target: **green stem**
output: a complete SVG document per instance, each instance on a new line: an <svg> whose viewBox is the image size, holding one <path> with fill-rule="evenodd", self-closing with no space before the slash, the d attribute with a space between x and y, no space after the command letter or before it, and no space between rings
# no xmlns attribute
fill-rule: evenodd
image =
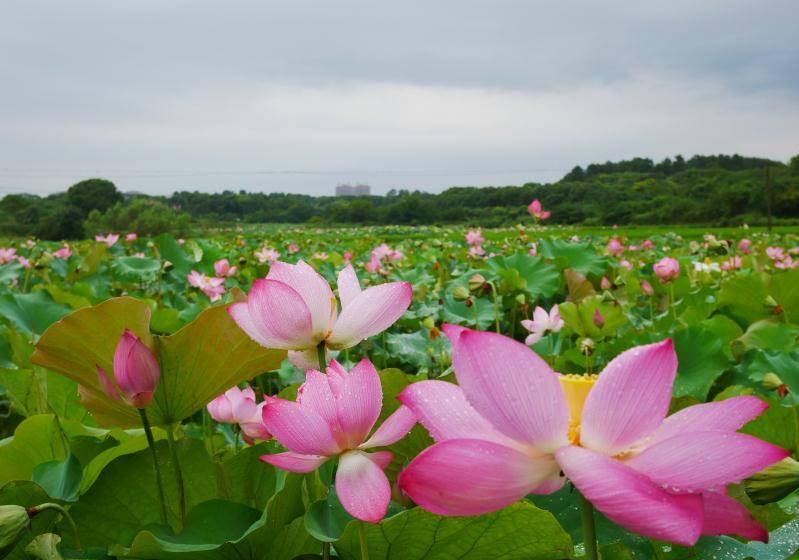
<svg viewBox="0 0 799 560"><path fill-rule="evenodd" d="M161 523L167 526L167 513L162 478L153 436L149 421L147 417L146 409L138 409L149 447L151 451L156 480L157 492L159 498Z"/></svg>
<svg viewBox="0 0 799 560"><path fill-rule="evenodd" d="M367 543L365 529L365 523L360 520L358 522L361 560L369 560L369 556Z"/></svg>
<svg viewBox="0 0 799 560"><path fill-rule="evenodd" d="M49 510L53 510L57 512L66 520L72 534L75 550L81 550L81 545L76 524L65 508L55 503L44 503L30 509L29 512L31 512L35 515L42 511Z"/></svg>
<svg viewBox="0 0 799 560"><path fill-rule="evenodd" d="M479 330L479 317L477 303L477 299L472 297L471 302L472 300L472 305L474 309L474 314L475 330Z"/></svg>
<svg viewBox="0 0 799 560"><path fill-rule="evenodd" d="M500 320L499 305L498 298L499 298L496 287L493 283L490 283L492 290L494 304L495 318L495 327L496 333L500 334Z"/></svg>
<svg viewBox="0 0 799 560"><path fill-rule="evenodd" d="M676 322L677 317L676 308L676 304L674 290L674 286L673 282L671 283L670 284L670 288L671 308L673 317Z"/></svg>
<svg viewBox="0 0 799 560"><path fill-rule="evenodd" d="M167 438L169 450L173 464L175 478L175 482L178 494L179 502L179 528L184 527L186 508L185 489L178 455L173 433L174 426L167 427Z"/></svg>
<svg viewBox="0 0 799 560"><path fill-rule="evenodd" d="M325 342L323 341L317 345L317 354L319 369L323 374L327 368L325 347Z"/></svg>
<svg viewBox="0 0 799 560"><path fill-rule="evenodd" d="M594 515L593 506L584 496L580 495L581 501L581 513L585 556L586 560L599 560L598 548Z"/></svg>

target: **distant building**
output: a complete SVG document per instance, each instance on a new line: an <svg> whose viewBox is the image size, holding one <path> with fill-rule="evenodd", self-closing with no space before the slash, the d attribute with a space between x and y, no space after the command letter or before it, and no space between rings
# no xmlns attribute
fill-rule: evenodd
<svg viewBox="0 0 799 560"><path fill-rule="evenodd" d="M335 193L336 196L369 196L371 193L370 186L366 184L358 184L354 185L346 184L340 184L336 186Z"/></svg>

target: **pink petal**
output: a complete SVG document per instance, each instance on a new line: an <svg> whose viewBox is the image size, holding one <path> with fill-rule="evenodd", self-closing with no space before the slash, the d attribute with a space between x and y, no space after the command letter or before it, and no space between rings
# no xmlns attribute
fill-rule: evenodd
<svg viewBox="0 0 799 560"><path fill-rule="evenodd" d="M381 332L391 326L406 311L410 304L412 295L412 289L409 282L392 282L367 288L350 301L347 306L343 308L339 318L328 341L331 348L338 349L350 347L365 339Z"/></svg>
<svg viewBox="0 0 799 560"><path fill-rule="evenodd" d="M263 408L263 422L267 429L283 446L296 453L311 455L323 455L330 456L338 454L340 447L334 437L330 428L323 418L314 411L302 406L298 403L280 399L270 400Z"/></svg>
<svg viewBox="0 0 799 560"><path fill-rule="evenodd" d="M312 323L312 331L316 337L323 338L329 333L334 323L337 312L337 304L333 293L327 281L311 266L301 260L294 265L278 261L274 262L271 266L267 279L280 281L292 287L301 296L310 312Z"/></svg>
<svg viewBox="0 0 799 560"><path fill-rule="evenodd" d="M388 446L402 439L413 427L417 422L416 417L411 409L403 405L401 406L387 418L368 440L359 446L360 449L366 449L376 447Z"/></svg>
<svg viewBox="0 0 799 560"><path fill-rule="evenodd" d="M207 409L213 420L222 423L233 423L235 420L233 416L231 405L227 396L224 394L217 397L208 404Z"/></svg>
<svg viewBox="0 0 799 560"><path fill-rule="evenodd" d="M298 390L296 401L303 407L311 410L320 416L328 425L334 437L340 446L346 446L347 442L339 418L335 397L328 382L328 376L316 370L310 369L306 373L306 380Z"/></svg>
<svg viewBox="0 0 799 560"><path fill-rule="evenodd" d="M535 458L508 447L488 441L475 439L452 439L437 443L423 451L401 472L398 480L401 488L418 504L428 511L441 515L477 515L498 510L521 499L559 470L552 458Z"/></svg>
<svg viewBox="0 0 799 560"><path fill-rule="evenodd" d="M754 396L737 396L722 401L699 404L685 408L666 418L659 428L655 431L647 442L648 447L686 431L713 430L736 431L762 413L769 406L766 402Z"/></svg>
<svg viewBox="0 0 799 560"><path fill-rule="evenodd" d="M339 295L341 301L342 309L348 306L362 291L355 271L350 263L345 268L340 271L337 278L337 284Z"/></svg>
<svg viewBox="0 0 799 560"><path fill-rule="evenodd" d="M398 399L414 413L419 421L436 441L442 441L450 439L482 439L514 447L514 441L498 431L474 409L459 386L443 381L429 380L411 384L399 394Z"/></svg>
<svg viewBox="0 0 799 560"><path fill-rule="evenodd" d="M288 359L292 364L303 371L310 369L319 369L318 351L316 347L312 347L302 351L288 351ZM325 349L325 362L329 363L331 354L327 347Z"/></svg>
<svg viewBox="0 0 799 560"><path fill-rule="evenodd" d="M514 439L531 444L544 451L553 451L567 443L568 410L565 398L556 374L542 359L525 345L507 337L494 333L473 331L466 329L453 342L453 365L458 382L467 398L474 408L498 430Z"/></svg>
<svg viewBox="0 0 799 560"><path fill-rule="evenodd" d="M788 456L788 452L750 435L718 430L685 432L646 448L638 455L628 460L627 465L641 472L659 484L687 491L699 491L722 488L728 484L737 482Z"/></svg>
<svg viewBox="0 0 799 560"><path fill-rule="evenodd" d="M385 463L385 456L381 455L376 461L367 453L355 450L343 454L340 458L335 480L335 486L338 497L347 512L355 518L372 523L377 523L385 516L391 493L389 482L380 465Z"/></svg>
<svg viewBox="0 0 799 560"><path fill-rule="evenodd" d="M114 400L121 402L123 402L123 399L119 392L105 371L98 365L96 367L97 370L99 383L105 394Z"/></svg>
<svg viewBox="0 0 799 560"><path fill-rule="evenodd" d="M255 340L265 347L294 350L304 349L317 345L314 338L310 311L300 294L289 285L278 281L268 279L255 281L247 299L247 313L246 317L239 307L243 304L234 304L230 309L230 314L240 327Z"/></svg>
<svg viewBox="0 0 799 560"><path fill-rule="evenodd" d="M677 369L677 359L672 340L668 339L662 342L633 348L620 354L607 365L587 397L582 414L580 439L583 446L612 455L624 450L637 441L650 434L661 424L667 413L671 398L671 392Z"/></svg>
<svg viewBox="0 0 799 560"><path fill-rule="evenodd" d="M733 534L752 540L768 542L768 533L762 525L753 519L748 510L741 504L735 500L721 493L708 492L702 494L704 506L704 522L702 534L710 536Z"/></svg>
<svg viewBox="0 0 799 560"><path fill-rule="evenodd" d="M380 414L382 406L382 389L379 375L373 365L368 359L364 358L345 375L337 391L335 385L332 386L335 395L338 418L349 448L356 447L364 442Z"/></svg>
<svg viewBox="0 0 799 560"><path fill-rule="evenodd" d="M287 471L298 473L307 473L315 470L328 460L327 456L311 455L289 452L280 453L260 456L260 460Z"/></svg>
<svg viewBox="0 0 799 560"><path fill-rule="evenodd" d="M557 451L555 456L566 476L591 503L608 518L629 530L651 538L672 542L691 547L698 539L702 529L703 507L700 495L672 495L640 473L618 461L587 449L573 446L567 446Z"/></svg>

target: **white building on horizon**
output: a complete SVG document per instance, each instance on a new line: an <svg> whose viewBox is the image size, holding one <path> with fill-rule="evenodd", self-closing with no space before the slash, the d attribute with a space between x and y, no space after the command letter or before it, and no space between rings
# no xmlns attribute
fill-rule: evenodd
<svg viewBox="0 0 799 560"><path fill-rule="evenodd" d="M369 185L361 183L353 185L347 183L343 183L336 186L335 190L335 194L337 197L346 196L370 196L371 190Z"/></svg>

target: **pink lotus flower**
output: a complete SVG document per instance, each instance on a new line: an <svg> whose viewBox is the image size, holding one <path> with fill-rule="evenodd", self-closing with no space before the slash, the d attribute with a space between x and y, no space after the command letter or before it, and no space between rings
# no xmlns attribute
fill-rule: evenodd
<svg viewBox="0 0 799 560"><path fill-rule="evenodd" d="M799 264L799 260L796 261L789 255L780 260L774 262L775 268L786 270L796 268Z"/></svg>
<svg viewBox="0 0 799 560"><path fill-rule="evenodd" d="M532 242L528 251L528 254L532 256L538 256L538 245L536 242Z"/></svg>
<svg viewBox="0 0 799 560"><path fill-rule="evenodd" d="M293 243L289 243L287 246L287 250L289 254L293 254L299 252L300 248L297 244Z"/></svg>
<svg viewBox="0 0 799 560"><path fill-rule="evenodd" d="M373 250L370 257L370 260L364 264L364 269L371 273L375 273L382 272L381 265L382 267L382 263L377 251Z"/></svg>
<svg viewBox="0 0 799 560"><path fill-rule="evenodd" d="M400 487L421 507L441 515L478 515L503 508L531 493L548 494L564 485L562 473L602 514L625 528L648 537L690 546L702 535L737 534L747 538L765 540L768 535L741 504L727 496L725 488L788 456L785 450L735 431L768 408L762 400L747 395L689 407L667 418L678 363L671 339L631 349L614 358L598 376L558 375L527 346L501 335L446 324L443 329L453 343L453 366L459 386L444 381L424 381L411 384L399 396L437 442L417 456L399 476Z"/></svg>
<svg viewBox="0 0 799 560"><path fill-rule="evenodd" d="M181 246L185 244L185 239L181 238L180 238L177 240L179 245Z"/></svg>
<svg viewBox="0 0 799 560"><path fill-rule="evenodd" d="M734 256L721 263L721 269L726 271L733 270L737 270L742 268L742 258L739 256Z"/></svg>
<svg viewBox="0 0 799 560"><path fill-rule="evenodd" d="M642 249L647 250L649 250L653 249L654 245L652 241L649 239L647 239L643 241L641 245Z"/></svg>
<svg viewBox="0 0 799 560"><path fill-rule="evenodd" d="M478 245L479 246L472 246L469 248L468 255L471 258L482 258L486 253L482 247Z"/></svg>
<svg viewBox="0 0 799 560"><path fill-rule="evenodd" d="M533 320L522 320L520 324L531 333L525 339L525 345L532 345L539 341L547 332L559 332L565 324L560 317L557 303L551 309L548 314L542 307L538 306L534 309Z"/></svg>
<svg viewBox="0 0 799 560"><path fill-rule="evenodd" d="M676 259L669 257L665 257L653 265L653 273L660 279L661 283L666 283L678 277L680 273L680 267L679 263Z"/></svg>
<svg viewBox="0 0 799 560"><path fill-rule="evenodd" d="M608 290L612 288L612 285L609 279L605 276L603 276L600 281L600 286L602 290Z"/></svg>
<svg viewBox="0 0 799 560"><path fill-rule="evenodd" d="M466 233L465 237L467 244L473 246L479 246L484 243L484 239L482 235L481 230L477 229L471 229Z"/></svg>
<svg viewBox="0 0 799 560"><path fill-rule="evenodd" d="M32 239L27 239L23 244L26 248L30 249L34 249L32 248L36 247L36 241Z"/></svg>
<svg viewBox="0 0 799 560"><path fill-rule="evenodd" d="M618 237L614 236L609 242L606 248L608 254L618 257L624 252L624 247L618 238Z"/></svg>
<svg viewBox="0 0 799 560"><path fill-rule="evenodd" d="M95 237L96 242L101 242L105 244L109 247L113 246L117 242L119 238L119 234L114 234L112 233L105 236L97 235Z"/></svg>
<svg viewBox="0 0 799 560"><path fill-rule="evenodd" d="M138 237L136 233L132 232L127 234L126 233L125 240L126 242L130 243L137 240Z"/></svg>
<svg viewBox="0 0 799 560"><path fill-rule="evenodd" d="M301 259L295 266L279 261L274 263L265 279L255 281L246 302L233 304L228 310L235 322L254 340L264 347L314 353L321 342L331 349L343 349L356 345L361 341L386 329L398 319L410 305L412 292L409 282L394 282L377 285L361 290L354 268L349 264L338 273L338 289L342 307L340 316L336 298L326 280Z"/></svg>
<svg viewBox="0 0 799 560"><path fill-rule="evenodd" d="M377 524L385 515L391 493L389 482L383 471L393 459L390 451L368 452L372 448L390 445L405 436L417 421L412 412L402 405L369 437L371 431L380 414L382 405L382 389L379 375L370 361L365 358L348 373L335 361L331 362L326 374L311 369L307 371L305 383L299 389L296 402L276 398L267 403L263 410L263 422L267 429L289 452L261 456L261 460L283 469L300 473L312 472L332 457L339 457L335 480L336 493L347 512L361 520Z"/></svg>
<svg viewBox="0 0 799 560"><path fill-rule="evenodd" d="M785 258L784 248L779 247L766 247L766 253L769 258L773 260L781 260Z"/></svg>
<svg viewBox="0 0 799 560"><path fill-rule="evenodd" d="M346 251L342 254L345 264L349 264L352 260L353 256L349 251Z"/></svg>
<svg viewBox="0 0 799 560"><path fill-rule="evenodd" d="M619 265L620 267L628 270L633 270L634 266L630 261L626 259L623 259L619 261Z"/></svg>
<svg viewBox="0 0 799 560"><path fill-rule="evenodd" d="M647 280L643 279L641 281L641 287L642 293L646 296L651 296L654 294L654 290L652 286Z"/></svg>
<svg viewBox="0 0 799 560"><path fill-rule="evenodd" d="M72 252L70 248L66 245L52 253L53 257L64 260L68 259L72 256Z"/></svg>
<svg viewBox="0 0 799 560"><path fill-rule="evenodd" d="M550 217L551 213L550 211L544 211L540 202L537 198L530 203L528 207L528 211L531 215L533 217L538 220L544 220Z"/></svg>
<svg viewBox="0 0 799 560"><path fill-rule="evenodd" d="M16 257L16 248L0 248L0 265L8 263L13 261Z"/></svg>
<svg viewBox="0 0 799 560"><path fill-rule="evenodd" d="M227 259L222 259L214 262L214 266L215 274L219 277L230 277L235 275L237 271L237 267L233 266L231 267Z"/></svg>
<svg viewBox="0 0 799 560"><path fill-rule="evenodd" d="M97 369L100 385L108 396L115 400L126 402L136 408L146 408L150 403L160 377L160 367L156 358L150 349L142 343L138 337L130 331L126 329L120 338L115 350L113 361L113 373L115 385L103 369L98 364Z"/></svg>
<svg viewBox="0 0 799 560"><path fill-rule="evenodd" d="M318 260L323 260L321 261L327 260L329 256L327 252L315 252L312 256L312 258Z"/></svg>
<svg viewBox="0 0 799 560"><path fill-rule="evenodd" d="M402 260L404 257L404 253L400 250L392 250L388 255L388 257L389 261L394 262Z"/></svg>
<svg viewBox="0 0 799 560"><path fill-rule="evenodd" d="M22 256L17 256L16 259L19 264L24 268L27 269L31 268L31 262L26 258Z"/></svg>
<svg viewBox="0 0 799 560"><path fill-rule="evenodd" d="M744 238L739 241L738 246L739 251L740 251L745 254L749 254L751 252L751 248L752 242L748 239Z"/></svg>
<svg viewBox="0 0 799 560"><path fill-rule="evenodd" d="M211 302L215 302L221 299L221 296L225 293L224 282L224 278L209 277L193 269L187 276L188 283L192 286L198 288L209 298Z"/></svg>
<svg viewBox="0 0 799 560"><path fill-rule="evenodd" d="M280 254L277 250L264 246L260 251L256 251L254 254L259 262L259 263L263 264L268 262L272 263L278 260L280 256Z"/></svg>
<svg viewBox="0 0 799 560"><path fill-rule="evenodd" d="M242 390L235 386L208 403L207 409L213 419L217 422L231 424L238 424L249 443L256 439L263 440L271 439L272 435L268 431L263 423L263 407L274 397L267 397L264 402L256 405L256 397L253 389L249 386Z"/></svg>
<svg viewBox="0 0 799 560"><path fill-rule="evenodd" d="M390 254L392 250L386 243L382 243L382 244L373 249L373 254L377 256L378 259L382 259L386 257Z"/></svg>

